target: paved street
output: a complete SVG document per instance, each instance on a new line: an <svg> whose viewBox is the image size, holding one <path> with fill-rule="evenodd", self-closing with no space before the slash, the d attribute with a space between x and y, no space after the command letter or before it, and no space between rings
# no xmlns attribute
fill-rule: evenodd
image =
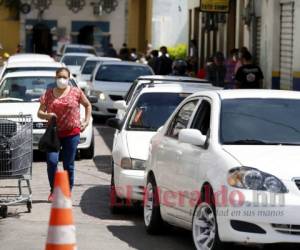
<svg viewBox="0 0 300 250"><path fill-rule="evenodd" d="M73 194L73 210L76 224L78 247L85 250L106 249L134 249L151 250L149 249L171 250L194 249L190 233L182 230L171 229L163 235L152 237L146 234L143 226L142 211L137 209L129 211L120 216L114 216L110 214L108 206L109 200L108 196L110 179L110 150L112 139L112 130L100 124L95 126L96 138L96 156L94 160L81 160L77 162L76 179L76 183ZM35 156L35 161L33 167L33 178L32 182L33 190L33 208L32 213L27 213L26 206L21 206L9 207L9 216L5 219L0 218L0 249L7 250L16 250L25 249L38 250L43 249L46 240L47 228L50 210L50 205L47 201L48 191L48 184L45 165L42 158ZM4 182L8 189L15 182ZM236 249L247 249L242 247L236 247Z"/></svg>

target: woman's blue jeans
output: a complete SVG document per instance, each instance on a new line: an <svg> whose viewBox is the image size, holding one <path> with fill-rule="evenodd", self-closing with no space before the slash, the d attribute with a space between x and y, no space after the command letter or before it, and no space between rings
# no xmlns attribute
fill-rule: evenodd
<svg viewBox="0 0 300 250"><path fill-rule="evenodd" d="M63 165L64 171L65 169L68 173L70 186L71 190L72 190L74 183L74 169L75 165L74 164L77 151L77 147L79 143L80 139L80 135L74 135L76 136L71 136L63 138L60 139L62 149L61 150ZM51 194L53 192L54 184L54 179L58 164L59 160L59 152L49 152L51 153L47 153L47 169L49 182L51 190Z"/></svg>

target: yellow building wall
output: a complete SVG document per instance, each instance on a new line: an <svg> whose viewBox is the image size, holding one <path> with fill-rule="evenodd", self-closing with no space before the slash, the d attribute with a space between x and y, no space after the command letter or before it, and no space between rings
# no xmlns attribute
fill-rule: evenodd
<svg viewBox="0 0 300 250"><path fill-rule="evenodd" d="M20 22L15 20L11 20L10 18L9 11L8 9L2 6L0 6L0 43L2 44L3 50L4 51L0 51L1 56L4 52L8 52L10 54L14 54L17 46L20 42Z"/></svg>
<svg viewBox="0 0 300 250"><path fill-rule="evenodd" d="M128 48L137 48L138 51L145 52L147 45L147 43L151 43L152 18L152 0L129 0L128 3Z"/></svg>

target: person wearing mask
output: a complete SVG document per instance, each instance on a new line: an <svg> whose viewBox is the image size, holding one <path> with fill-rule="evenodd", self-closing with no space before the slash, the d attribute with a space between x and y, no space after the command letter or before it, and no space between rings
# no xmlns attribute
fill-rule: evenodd
<svg viewBox="0 0 300 250"><path fill-rule="evenodd" d="M226 67L224 64L224 56L222 52L218 52L214 55L213 60L213 62L207 65L206 70L206 79L210 82L215 86L220 87L224 87L224 84L226 72Z"/></svg>
<svg viewBox="0 0 300 250"><path fill-rule="evenodd" d="M230 52L230 57L227 59L225 64L226 68L225 85L225 89L234 89L236 88L235 83L235 69L238 59L238 54L239 50L237 49L232 49Z"/></svg>
<svg viewBox="0 0 300 250"><path fill-rule="evenodd" d="M187 72L188 66L187 62L183 60L176 60L173 62L172 69L172 74L170 75L177 76L188 76Z"/></svg>
<svg viewBox="0 0 300 250"><path fill-rule="evenodd" d="M244 89L257 89L262 88L262 81L264 77L262 72L259 66L253 64L252 61L252 57L250 53L251 52L245 52L243 56L242 57L242 65L238 70L236 74L237 88Z"/></svg>
<svg viewBox="0 0 300 250"><path fill-rule="evenodd" d="M167 47L163 46L160 49L161 56L159 56L158 61L158 74L161 75L168 75L172 73L172 63L173 63L172 59L168 56L168 52Z"/></svg>
<svg viewBox="0 0 300 250"><path fill-rule="evenodd" d="M57 129L59 138L60 138L63 167L68 173L71 191L74 184L74 174L75 168L74 163L78 145L80 140L80 132L84 131L90 122L91 114L91 105L84 93L78 88L69 85L70 71L66 68L61 68L56 71L56 86L53 88L49 88L40 99L40 106L38 112L38 117L41 119L50 121L54 119L56 120ZM47 201L52 201L53 197L52 194L53 192L54 178L59 160L59 152L49 152L47 155L47 169L50 188L50 194ZM80 105L83 105L85 109L85 118L82 122L80 119Z"/></svg>

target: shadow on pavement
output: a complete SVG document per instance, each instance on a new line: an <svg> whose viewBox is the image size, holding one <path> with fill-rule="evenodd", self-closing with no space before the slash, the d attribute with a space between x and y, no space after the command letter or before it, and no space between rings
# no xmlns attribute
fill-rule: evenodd
<svg viewBox="0 0 300 250"><path fill-rule="evenodd" d="M115 215L111 214L109 207L109 197L110 185L101 185L99 186L91 187L84 192L81 198L79 205L83 213L90 216L104 220L124 220L136 222L142 221L142 212L141 208L136 207L132 207L125 209L123 214Z"/></svg>
<svg viewBox="0 0 300 250"><path fill-rule="evenodd" d="M109 149L112 150L114 135L113 137L114 133L115 130L109 127L96 127L97 130L103 139Z"/></svg>
<svg viewBox="0 0 300 250"><path fill-rule="evenodd" d="M109 174L111 174L112 170L111 163L111 155L96 155L93 160L98 171L103 172Z"/></svg>
<svg viewBox="0 0 300 250"><path fill-rule="evenodd" d="M190 232L182 230L177 229L167 230L161 235L156 236L152 236L147 234L142 223L138 226L129 226L125 225L117 226L113 225L111 226L107 226L108 230L116 237L122 241L127 243L130 249L153 250L157 249L158 250L183 250L181 249L190 250L194 249L192 237Z"/></svg>

